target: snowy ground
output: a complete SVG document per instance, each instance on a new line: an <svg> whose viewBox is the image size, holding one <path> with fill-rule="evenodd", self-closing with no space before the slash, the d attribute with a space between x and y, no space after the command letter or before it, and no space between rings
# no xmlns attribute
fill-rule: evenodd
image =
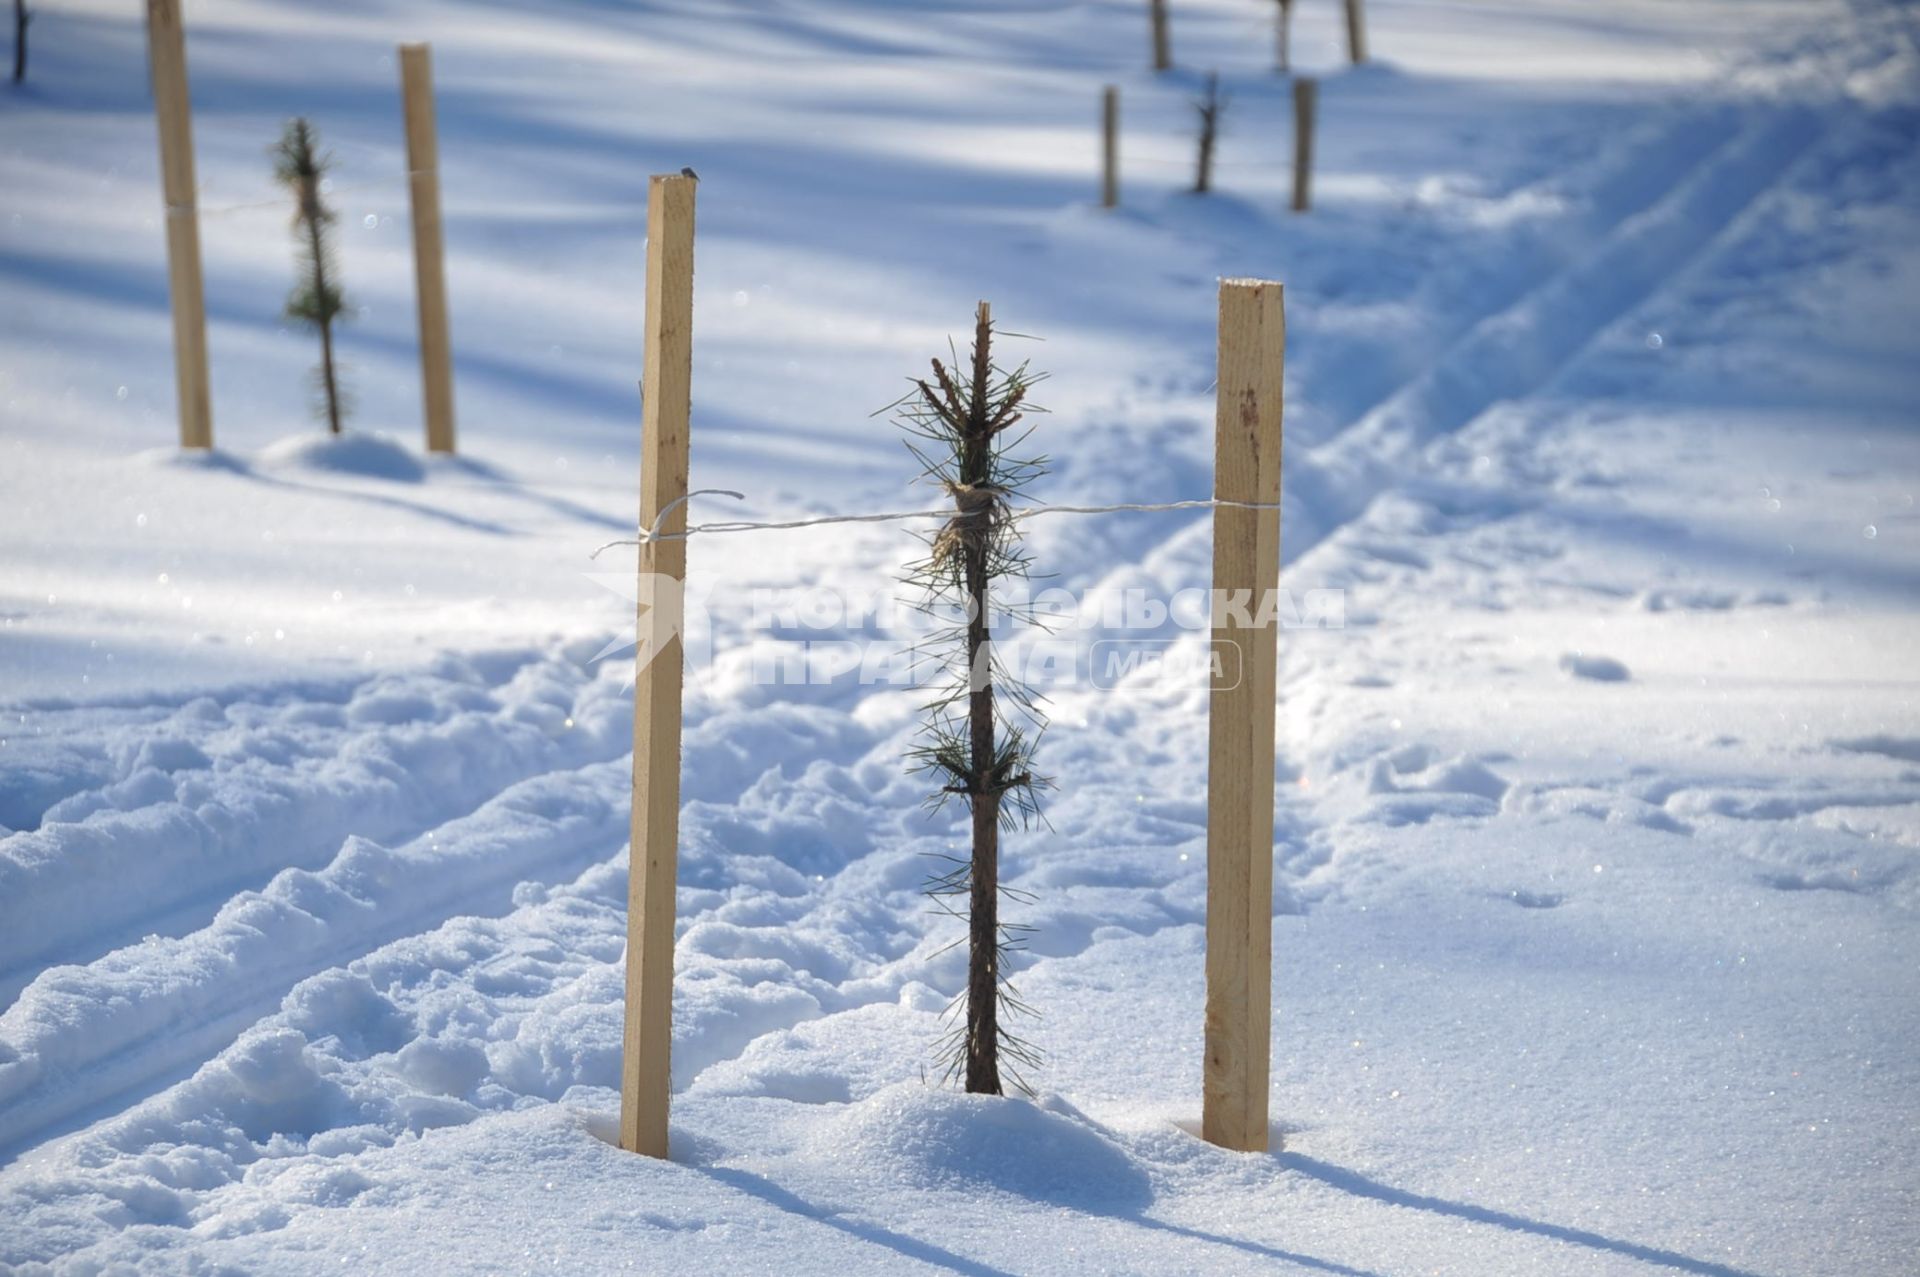
<svg viewBox="0 0 1920 1277"><path fill-rule="evenodd" d="M176 457L155 156L132 5L46 0L28 86L0 97L0 1271L770 1271L1901 1274L1920 1251L1920 489L1920 67L1914 11L1889 2L1373 0L1374 65L1344 66L1336 3L1298 5L1296 62L1323 75L1318 210L1286 214L1287 87L1269 71L1269 4L1176 0L1175 74L1145 73L1141 6L1116 0L498 3L188 3L219 454ZM609 1147L620 1041L631 663L593 658L629 622L586 554L633 525L645 175L700 169L693 482L746 491L750 516L912 507L908 461L876 409L988 299L1047 371L1043 500L1089 503L1207 495L1215 277L1262 274L1289 290L1285 585L1344 591L1345 626L1282 636L1272 1157L1228 1154L1197 1141L1204 862L1205 706L1181 689L1055 690L1050 824L1008 847L1033 954L1018 979L1047 1058L1036 1101L976 1101L935 1084L941 1011L962 977L952 924L925 911L926 855L955 843L899 764L916 696L856 682L767 686L752 671L791 640L889 638L882 622L771 629L753 615L757 586L884 593L914 544L897 525L695 539L690 574L707 598L687 707L672 1164ZM304 379L312 341L277 318L291 267L263 149L301 111L337 150L357 443L315 448ZM463 460L420 459L394 41L435 42ZM1166 598L1208 580L1205 518L1144 513L1028 525L1052 585ZM1187 197L1188 97L1211 66L1233 91L1216 196ZM1093 209L1098 89L1124 90L1123 210Z"/></svg>

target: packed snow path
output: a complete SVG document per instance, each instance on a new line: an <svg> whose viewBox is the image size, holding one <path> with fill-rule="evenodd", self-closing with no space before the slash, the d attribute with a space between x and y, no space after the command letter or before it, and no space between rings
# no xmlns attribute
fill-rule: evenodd
<svg viewBox="0 0 1920 1277"><path fill-rule="evenodd" d="M1250 3L1180 5L1183 66L1221 65L1236 91L1217 199L1177 196L1193 72L1138 74L1141 17L1130 4L899 6L844 0L796 14L700 4L406 14L209 5L190 17L207 204L246 204L279 115L311 109L361 169L393 168L390 43L431 33L439 61L467 462L424 466L388 444L286 445L304 351L255 317L284 283L277 210L207 223L222 456L197 467L128 453L167 437L166 347L151 278L151 139L137 80L138 24L115 10L45 20L8 170L3 277L31 305L0 322L7 377L5 740L0 759L0 1265L63 1270L677 1270L1901 1273L1920 1246L1919 771L1920 518L1910 339L1920 288L1915 37L1904 5L1625 7L1373 4L1377 66L1335 73L1336 9L1301 8L1295 50L1325 70L1322 209L1283 214L1282 84L1248 58L1269 17ZM790 635L756 621L752 586L885 590L911 543L886 527L695 542L693 577L716 583L687 712L672 1165L607 1147L620 1042L630 665L596 659L627 605L579 578L585 550L630 524L640 176L691 161L703 171L696 478L749 491L765 512L896 507L905 465L871 411L987 294L1017 327L1048 337L1050 499L1093 502L1204 496L1210 456L1212 275L1269 274L1289 285L1286 585L1344 591L1345 629L1288 631L1282 643L1273 1158L1232 1156L1197 1142L1206 719L1194 695L1148 686L1053 693L1051 827L1010 841L1006 872L1033 936L1019 984L1048 1060L1037 1101L978 1102L936 1085L935 1043L964 958L919 892L955 837L900 768L917 698L887 688L756 684L753 663ZM1069 589L1169 596L1208 579L1206 521L1150 514L1031 526L1037 557ZM347 273L369 310L347 337L371 425L412 420L404 246L381 223L405 205L350 191ZM1119 215L1090 209L1092 105L1104 80L1126 85L1130 164ZM261 79L294 38L315 54L296 93ZM703 109L632 108L634 68ZM888 637L854 620L812 637ZM140 201L99 195L101 165Z"/></svg>

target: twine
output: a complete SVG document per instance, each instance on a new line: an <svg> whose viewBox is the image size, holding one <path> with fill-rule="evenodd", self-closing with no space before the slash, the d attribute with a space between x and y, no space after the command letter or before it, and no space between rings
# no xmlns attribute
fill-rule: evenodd
<svg viewBox="0 0 1920 1277"><path fill-rule="evenodd" d="M661 510L650 527L640 529L639 538L610 541L594 550L588 557L593 560L608 549L677 540L682 541L699 534L801 529L833 524L886 522L925 518L950 519L958 513L952 508L818 516L788 521L718 521L693 525L679 532L660 532L659 527L673 511L696 495L722 495L745 501L745 494L723 489L700 489L680 497ZM1071 514L1088 515L1121 512L1159 512L1207 508L1227 508L1280 511L1280 503L1249 502L1218 498L1152 503L1122 503L1095 506L1051 505L1028 507L1010 513L1010 521L1021 521L1044 514Z"/></svg>
<svg viewBox="0 0 1920 1277"><path fill-rule="evenodd" d="M167 215L171 217L193 216L216 217L247 211L287 206L294 198L290 194L270 199L209 207L200 206L197 200L190 202L166 202L164 206ZM387 181L374 180L333 186L321 193L323 197L360 193L376 190L392 191L392 185ZM409 169L402 174L409 184L415 179L437 174L438 169Z"/></svg>

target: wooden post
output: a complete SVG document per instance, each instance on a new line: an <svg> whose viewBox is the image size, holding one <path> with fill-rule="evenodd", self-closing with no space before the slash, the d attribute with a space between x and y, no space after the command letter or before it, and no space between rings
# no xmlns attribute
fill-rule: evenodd
<svg viewBox="0 0 1920 1277"><path fill-rule="evenodd" d="M1293 82L1294 125L1294 150L1292 211L1303 212L1310 208L1311 195L1310 191L1317 96L1317 81L1309 77L1301 77Z"/></svg>
<svg viewBox="0 0 1920 1277"><path fill-rule="evenodd" d="M625 1022L622 1064L621 1147L652 1156L667 1157L681 731L683 646L680 639L686 554L684 539L646 541L640 546ZM651 529L667 510L658 532L684 531L688 483L693 255L696 177L658 174L650 180L646 277L640 527Z"/></svg>
<svg viewBox="0 0 1920 1277"><path fill-rule="evenodd" d="M1208 853L1205 1046L1202 1132L1207 1141L1232 1149L1260 1152L1268 1147L1277 610L1270 595L1278 588L1280 511L1219 507L1214 510L1212 636L1215 661L1209 716ZM1282 284L1259 280L1223 280L1219 292L1215 499L1278 505L1281 490L1284 313Z"/></svg>
<svg viewBox="0 0 1920 1277"><path fill-rule="evenodd" d="M1345 0L1345 11L1348 45L1350 60L1354 65L1367 61L1367 51L1362 0Z"/></svg>
<svg viewBox="0 0 1920 1277"><path fill-rule="evenodd" d="M1103 93L1103 166L1102 207L1111 208L1118 205L1118 173L1119 89L1114 86L1106 86Z"/></svg>
<svg viewBox="0 0 1920 1277"><path fill-rule="evenodd" d="M399 45L412 218L420 351L427 450L451 455L455 450L455 438L450 343L446 297L443 236L437 164L437 139L429 44L421 43Z"/></svg>
<svg viewBox="0 0 1920 1277"><path fill-rule="evenodd" d="M1172 65L1170 51L1168 24L1167 0L1150 0L1150 13L1152 37L1153 68L1156 72L1170 69Z"/></svg>
<svg viewBox="0 0 1920 1277"><path fill-rule="evenodd" d="M211 449L213 443L202 271L197 219L197 198L191 130L191 113L179 0L148 0L149 55L159 140L169 271L180 437L182 448Z"/></svg>

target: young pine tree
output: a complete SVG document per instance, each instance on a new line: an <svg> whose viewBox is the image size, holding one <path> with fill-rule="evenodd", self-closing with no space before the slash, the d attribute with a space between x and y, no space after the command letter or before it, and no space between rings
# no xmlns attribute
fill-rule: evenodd
<svg viewBox="0 0 1920 1277"><path fill-rule="evenodd" d="M305 323L319 331L322 362L316 371L330 432L340 434L344 409L333 356L333 324L345 308L329 231L337 215L323 201L321 183L331 165L331 157L317 151L317 135L304 117L290 121L274 151L276 178L291 191L297 204L293 224L299 255L299 280L287 301L285 315Z"/></svg>
<svg viewBox="0 0 1920 1277"><path fill-rule="evenodd" d="M971 854L932 882L929 893L944 911L967 922L969 960L964 1022L955 1029L948 1077L961 1076L969 1093L1003 1094L1002 1070L1023 1090L1020 1068L1038 1062L1033 1049L1008 1031L1003 1014L1027 1010L1007 982L1004 963L1015 930L1000 923L999 834L1038 815L1036 792L1047 783L1030 769L1033 746L1044 721L1032 691L1007 678L994 656L990 626L992 582L1027 572L1010 502L1044 470L1045 458L1014 456L1029 432L1010 433L1033 408L1025 399L1035 379L1024 364L1009 373L993 364L991 308L980 303L968 370L932 361L933 381L921 380L897 408L911 450L923 467L923 477L939 485L953 500L956 512L929 541L929 556L911 567L929 613L964 618L933 638L953 679L929 706L914 768L931 773L941 786L928 801L936 810L958 795L970 815ZM965 915L950 901L965 896Z"/></svg>
<svg viewBox="0 0 1920 1277"><path fill-rule="evenodd" d="M1197 171L1194 194L1207 194L1211 188L1214 155L1220 120L1230 99L1220 92L1218 72L1210 72L1207 77L1205 96L1193 102L1201 124L1198 139Z"/></svg>

